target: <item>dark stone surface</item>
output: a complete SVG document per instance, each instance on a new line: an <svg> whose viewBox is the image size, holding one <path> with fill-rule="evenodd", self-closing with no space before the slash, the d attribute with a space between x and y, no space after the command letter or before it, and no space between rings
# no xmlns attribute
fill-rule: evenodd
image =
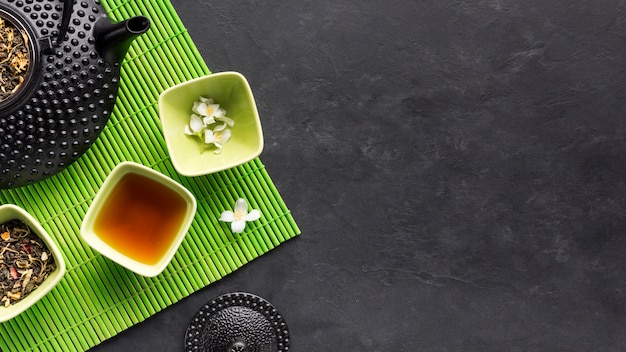
<svg viewBox="0 0 626 352"><path fill-rule="evenodd" d="M238 70L248 78L257 99L267 145L261 157L304 234L219 281L97 347L92 351L182 351L187 324L203 303L225 292L248 291L266 298L282 312L290 328L293 351L626 351L626 90L626 25L624 1L462 0L372 0L210 1L172 0L212 71Z"/></svg>

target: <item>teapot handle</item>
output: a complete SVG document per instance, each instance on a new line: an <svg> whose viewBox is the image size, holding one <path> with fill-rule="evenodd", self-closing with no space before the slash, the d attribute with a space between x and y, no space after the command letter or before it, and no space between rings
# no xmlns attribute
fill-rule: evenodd
<svg viewBox="0 0 626 352"><path fill-rule="evenodd" d="M64 3L63 8L61 23L59 30L57 38L54 44L55 47L60 45L60 44L64 39L68 29L71 17L73 12L74 0L64 0L63 3Z"/></svg>

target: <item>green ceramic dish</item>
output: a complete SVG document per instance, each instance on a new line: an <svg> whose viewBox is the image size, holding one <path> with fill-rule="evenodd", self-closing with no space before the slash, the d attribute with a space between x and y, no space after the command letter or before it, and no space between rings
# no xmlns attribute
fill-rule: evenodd
<svg viewBox="0 0 626 352"><path fill-rule="evenodd" d="M148 277L153 277L161 273L171 261L187 233L196 212L197 206L196 200L191 192L167 176L146 166L132 162L122 162L116 166L106 178L88 209L80 228L81 237L92 248L111 260L136 273ZM129 173L133 173L157 182L172 191L183 199L186 204L184 217L163 256L155 264L146 264L129 257L113 247L101 238L94 225L110 196L114 193L119 182ZM131 217L134 213L129 213L129 222Z"/></svg>
<svg viewBox="0 0 626 352"><path fill-rule="evenodd" d="M21 300L7 307L0 306L0 322L6 321L18 315L36 303L57 285L64 275L66 271L66 265L59 249L56 244L36 219L25 210L15 205L9 204L0 206L0 223L4 223L11 220L16 219L23 221L33 232L39 236L49 249L55 261L57 267L40 285Z"/></svg>
<svg viewBox="0 0 626 352"><path fill-rule="evenodd" d="M250 87L244 76L236 72L222 72L208 75L184 82L169 88L160 95L158 103L163 132L167 147L174 167L182 176L198 176L222 171L239 165L249 161L258 156L262 152L264 144L261 125L255 101ZM209 150L203 149L202 142L199 138L184 134L185 127L189 122L193 104L200 97L210 98L227 112L227 116L235 121L231 139L225 143L221 153L217 154Z"/></svg>

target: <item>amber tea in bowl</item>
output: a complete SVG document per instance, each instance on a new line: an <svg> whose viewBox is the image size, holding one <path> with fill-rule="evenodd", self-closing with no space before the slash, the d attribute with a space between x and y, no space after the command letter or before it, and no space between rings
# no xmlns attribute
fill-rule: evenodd
<svg viewBox="0 0 626 352"><path fill-rule="evenodd" d="M167 266L183 239L190 225L196 210L196 201L192 194L182 186L161 173L136 163L126 162L117 166L106 179L88 211L81 227L81 236L91 247L117 263L139 274L146 276L156 276Z"/></svg>
<svg viewBox="0 0 626 352"><path fill-rule="evenodd" d="M184 219L187 205L184 199L174 192L155 181L134 173L128 173L122 177L102 209L94 224L94 230L104 242L126 255L146 264L155 264L164 254L176 235L178 228Z"/></svg>

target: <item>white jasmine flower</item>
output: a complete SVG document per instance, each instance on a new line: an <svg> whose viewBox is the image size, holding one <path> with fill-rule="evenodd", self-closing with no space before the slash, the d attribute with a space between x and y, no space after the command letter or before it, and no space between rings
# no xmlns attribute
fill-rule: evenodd
<svg viewBox="0 0 626 352"><path fill-rule="evenodd" d="M208 99L200 96L200 100L195 102L192 108L193 112L201 116L209 118L213 118L225 116L225 110L220 108L220 104L215 104L212 99Z"/></svg>
<svg viewBox="0 0 626 352"><path fill-rule="evenodd" d="M246 200L242 198L238 198L236 202L234 207L234 211L229 210L222 212L219 220L226 222L231 222L231 230L235 233L242 233L245 228L247 222L254 221L260 218L261 214L259 210L254 209L248 212L248 206Z"/></svg>
<svg viewBox="0 0 626 352"><path fill-rule="evenodd" d="M223 109L211 99L200 96L198 101L194 102L190 119L189 124L185 126L184 133L191 136L196 136L204 142L202 146L216 146L215 154L220 153L224 145L231 137L231 130L226 127L233 128L235 123L234 120L226 116L226 111Z"/></svg>
<svg viewBox="0 0 626 352"><path fill-rule="evenodd" d="M206 126L198 115L192 113L189 124L185 126L185 134L190 135L192 135L201 136Z"/></svg>
<svg viewBox="0 0 626 352"><path fill-rule="evenodd" d="M225 124L216 126L214 130L206 129L205 132L205 138L204 143L207 145L213 144L217 148L216 153L220 152L224 144L230 139L231 135L231 131L227 128Z"/></svg>

